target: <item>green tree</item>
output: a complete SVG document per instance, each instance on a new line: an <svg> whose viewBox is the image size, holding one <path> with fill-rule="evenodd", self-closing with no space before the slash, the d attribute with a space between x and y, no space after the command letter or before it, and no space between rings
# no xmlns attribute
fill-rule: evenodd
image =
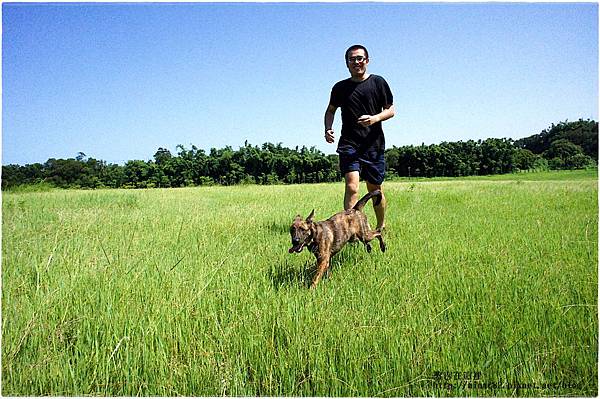
<svg viewBox="0 0 600 399"><path fill-rule="evenodd" d="M521 170L529 170L534 169L535 164L536 160L539 156L535 155L534 153L527 149L522 148L518 148L514 153L513 158L513 164L516 169Z"/></svg>
<svg viewBox="0 0 600 399"><path fill-rule="evenodd" d="M518 147L528 149L536 154L541 154L547 151L553 142L562 139L567 140L581 148L584 154L592 158L597 162L598 160L598 125L597 121L580 119L576 122L570 122L566 121L555 124L554 123L548 128L539 133L516 141L515 144Z"/></svg>

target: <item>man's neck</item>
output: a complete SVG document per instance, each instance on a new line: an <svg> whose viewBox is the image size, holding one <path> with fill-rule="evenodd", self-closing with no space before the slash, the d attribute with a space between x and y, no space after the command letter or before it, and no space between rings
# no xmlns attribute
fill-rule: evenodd
<svg viewBox="0 0 600 399"><path fill-rule="evenodd" d="M362 75L355 75L351 76L351 80L355 82L361 82L366 80L371 75L367 73L366 73Z"/></svg>

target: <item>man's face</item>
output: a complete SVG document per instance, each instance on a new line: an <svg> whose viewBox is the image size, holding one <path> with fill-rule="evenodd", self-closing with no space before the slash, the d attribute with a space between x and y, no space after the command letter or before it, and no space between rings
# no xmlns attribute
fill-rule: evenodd
<svg viewBox="0 0 600 399"><path fill-rule="evenodd" d="M348 53L347 62L347 66L350 72L353 77L359 77L365 74L367 69L367 65L369 61L363 49L356 49L358 50L353 50Z"/></svg>

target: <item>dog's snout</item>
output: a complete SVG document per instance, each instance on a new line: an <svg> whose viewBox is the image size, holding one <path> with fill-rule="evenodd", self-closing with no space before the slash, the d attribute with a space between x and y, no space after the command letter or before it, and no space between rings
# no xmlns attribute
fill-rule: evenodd
<svg viewBox="0 0 600 399"><path fill-rule="evenodd" d="M292 244L296 245L300 243L300 239L296 237L293 237L292 240Z"/></svg>

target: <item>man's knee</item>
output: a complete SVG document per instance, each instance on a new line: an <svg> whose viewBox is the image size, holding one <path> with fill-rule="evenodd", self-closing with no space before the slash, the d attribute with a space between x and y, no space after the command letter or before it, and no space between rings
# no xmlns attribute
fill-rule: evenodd
<svg viewBox="0 0 600 399"><path fill-rule="evenodd" d="M367 181L366 183L368 192L372 192L376 190L379 190L382 194L383 196L384 191L381 184L374 184Z"/></svg>
<svg viewBox="0 0 600 399"><path fill-rule="evenodd" d="M374 208L381 208L385 209L386 205L386 201L384 191L381 184L374 184L370 182L367 181L367 188L368 192L372 192L378 189L381 193L381 199L378 201L374 201L373 204Z"/></svg>
<svg viewBox="0 0 600 399"><path fill-rule="evenodd" d="M345 177L345 181L346 191L349 193L353 194L357 194L359 191L360 183L360 179L357 172L356 174L353 173L348 173Z"/></svg>
<svg viewBox="0 0 600 399"><path fill-rule="evenodd" d="M359 193L359 184L354 182L347 182L346 185L346 192L349 194L355 195Z"/></svg>

